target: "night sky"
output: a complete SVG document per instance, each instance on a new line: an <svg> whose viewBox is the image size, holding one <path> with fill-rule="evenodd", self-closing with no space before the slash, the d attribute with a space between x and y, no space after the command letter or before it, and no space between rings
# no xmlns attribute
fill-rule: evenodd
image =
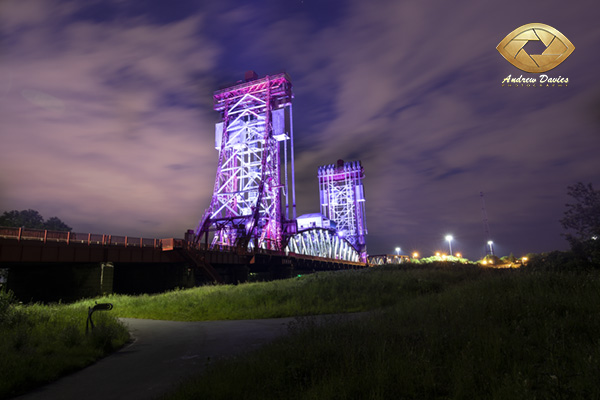
<svg viewBox="0 0 600 400"><path fill-rule="evenodd" d="M405 254L417 250L424 256L448 248L444 235L454 235L453 249L474 260L486 254L480 192L484 192L490 230L497 256L568 249L559 221L569 200L566 187L580 181L600 187L600 7L597 1L369 1L267 0L263 1L1 0L0 9L0 212L35 208L45 217L57 216L77 231L148 237L182 237L186 229L194 228L211 198L217 164L213 129L219 115L212 110L212 92L242 79L246 70L255 70L260 76L286 71L294 82L294 124L298 213L319 212L317 167L340 160L361 160L364 167L369 254L392 253L398 245ZM570 79L567 87L501 87L504 77L530 76L508 63L495 48L515 28L536 21L556 28L576 46L572 56L546 75Z"/></svg>

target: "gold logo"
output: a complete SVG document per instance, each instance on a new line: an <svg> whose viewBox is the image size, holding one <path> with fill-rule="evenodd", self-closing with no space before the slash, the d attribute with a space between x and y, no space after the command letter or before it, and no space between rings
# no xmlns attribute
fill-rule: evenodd
<svg viewBox="0 0 600 400"><path fill-rule="evenodd" d="M498 45L497 49L504 58L516 67L526 72L537 73L545 72L554 68L560 64L574 51L575 47L563 34L551 26L539 23L530 23L522 26L516 29L506 36ZM528 54L524 47L531 41L540 41L545 46L545 50L540 54Z"/></svg>

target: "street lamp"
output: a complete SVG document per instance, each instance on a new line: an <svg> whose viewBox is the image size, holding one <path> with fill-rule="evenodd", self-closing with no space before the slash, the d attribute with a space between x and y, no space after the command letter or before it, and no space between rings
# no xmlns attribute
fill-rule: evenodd
<svg viewBox="0 0 600 400"><path fill-rule="evenodd" d="M490 240L486 243L489 245L490 249L490 255L494 255L493 250L493 241Z"/></svg>
<svg viewBox="0 0 600 400"><path fill-rule="evenodd" d="M398 256L400 254L401 248L400 247L396 247L395 250Z"/></svg>
<svg viewBox="0 0 600 400"><path fill-rule="evenodd" d="M451 243L453 239L453 236L451 235L447 235L445 238L447 242L448 240L449 246L449 251L451 257L452 255L452 250Z"/></svg>

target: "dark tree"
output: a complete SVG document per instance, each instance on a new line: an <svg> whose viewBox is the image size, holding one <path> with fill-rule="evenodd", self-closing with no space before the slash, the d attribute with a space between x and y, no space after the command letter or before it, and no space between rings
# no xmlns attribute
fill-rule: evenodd
<svg viewBox="0 0 600 400"><path fill-rule="evenodd" d="M72 231L72 228L56 217L50 217L44 224L44 229L56 231Z"/></svg>
<svg viewBox="0 0 600 400"><path fill-rule="evenodd" d="M568 194L576 201L572 204L566 204L567 209L563 218L559 221L567 233L563 235L570 243L573 251L584 258L591 263L600 265L600 191L595 191L591 184L578 183L568 187Z"/></svg>
<svg viewBox="0 0 600 400"><path fill-rule="evenodd" d="M52 217L45 221L38 211L30 209L20 211L14 210L3 213L0 217L0 226L11 227L23 227L33 229L39 229L59 231L70 231L73 229L56 217Z"/></svg>
<svg viewBox="0 0 600 400"><path fill-rule="evenodd" d="M572 240L581 241L585 241L597 237L600 233L600 191L594 190L591 184L584 184L580 182L576 184L568 187L568 195L577 201L573 204L566 204L567 209L564 214L563 218L560 222L565 229L571 232L564 235L571 243Z"/></svg>
<svg viewBox="0 0 600 400"><path fill-rule="evenodd" d="M34 229L43 229L44 224L44 220L42 216L35 210L30 209L21 211L13 210L8 212L4 212L0 218L0 226L13 227L24 227Z"/></svg>

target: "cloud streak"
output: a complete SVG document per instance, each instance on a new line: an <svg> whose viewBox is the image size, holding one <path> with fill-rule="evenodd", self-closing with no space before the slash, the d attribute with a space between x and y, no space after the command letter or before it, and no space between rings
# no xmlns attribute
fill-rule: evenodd
<svg viewBox="0 0 600 400"><path fill-rule="evenodd" d="M8 37L14 44L8 51L1 76L11 76L11 88L2 98L3 185L0 202L4 208L36 208L45 215L61 215L78 229L122 232L132 234L167 234L182 230L187 218L196 218L199 197L206 201L206 193L197 189L210 183L201 177L191 180L189 176L173 173L173 165L190 165L190 169L200 170L214 166L214 156L197 131L203 120L209 120L204 103L198 100L198 91L211 91L210 84L193 78L214 68L218 49L207 41L198 46L196 35L203 21L200 15L166 25L155 25L142 20L126 24L71 21L68 15L61 15L64 26L48 40L48 27L43 23L37 25L37 15L18 10L15 17L8 16ZM155 232L148 232L136 222L150 218L159 222L153 225ZM169 93L177 93L177 99L170 98Z"/></svg>

